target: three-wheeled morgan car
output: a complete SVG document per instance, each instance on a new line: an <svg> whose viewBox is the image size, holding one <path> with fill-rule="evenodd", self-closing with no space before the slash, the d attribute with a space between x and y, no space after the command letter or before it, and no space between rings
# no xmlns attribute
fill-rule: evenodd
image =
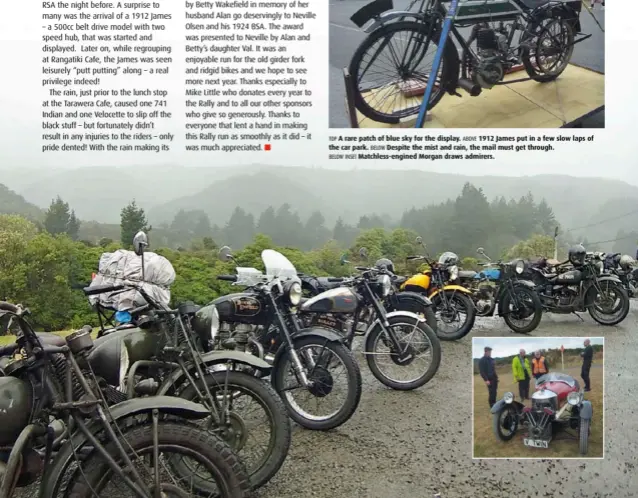
<svg viewBox="0 0 638 498"><path fill-rule="evenodd" d="M577 380L571 376L561 373L549 373L540 377L536 381L535 391L532 395L531 406L526 406L515 400L513 392L507 392L492 408L494 433L502 441L511 441L519 428L524 427L526 431L523 441L525 446L539 448L549 448L550 441L561 431L563 436L579 440L579 448L581 456L587 453L591 422L593 411L591 402L586 400Z"/></svg>

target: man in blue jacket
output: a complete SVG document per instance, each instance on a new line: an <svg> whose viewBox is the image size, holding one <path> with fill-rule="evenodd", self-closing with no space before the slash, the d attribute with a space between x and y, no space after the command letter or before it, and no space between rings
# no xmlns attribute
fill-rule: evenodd
<svg viewBox="0 0 638 498"><path fill-rule="evenodd" d="M490 409L496 402L498 381L498 377L496 373L494 360L491 356L492 347L486 346L484 349L484 356L479 361L479 371L481 376L485 382L488 389L489 403Z"/></svg>

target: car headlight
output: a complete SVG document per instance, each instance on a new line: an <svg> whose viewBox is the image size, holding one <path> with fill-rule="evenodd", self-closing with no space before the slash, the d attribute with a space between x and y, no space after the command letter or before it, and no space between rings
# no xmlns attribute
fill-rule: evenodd
<svg viewBox="0 0 638 498"><path fill-rule="evenodd" d="M288 293L288 297L289 301L292 306L296 306L300 303L302 296L302 287L298 282L294 282L289 288Z"/></svg>
<svg viewBox="0 0 638 498"><path fill-rule="evenodd" d="M525 267L525 263L523 260L519 260L516 262L515 269L516 273L520 275L521 274L524 272Z"/></svg>
<svg viewBox="0 0 638 498"><path fill-rule="evenodd" d="M581 394L582 393L576 392L570 392L567 397L567 401L570 405L574 406L579 405L582 399Z"/></svg>
<svg viewBox="0 0 638 498"><path fill-rule="evenodd" d="M511 392L506 392L503 397L503 401L507 404L511 404L514 400L514 394Z"/></svg>
<svg viewBox="0 0 638 498"><path fill-rule="evenodd" d="M381 275L378 280L378 282L380 285L382 289L382 295L383 297L387 296L390 292L391 288L391 280L389 276L387 275Z"/></svg>
<svg viewBox="0 0 638 498"><path fill-rule="evenodd" d="M449 267L448 268L448 269L450 280L455 280L458 278L458 274L459 270L458 271L458 266L454 265Z"/></svg>
<svg viewBox="0 0 638 498"><path fill-rule="evenodd" d="M210 340L214 341L215 338L219 329L220 323L219 314L217 309L214 305L211 319Z"/></svg>

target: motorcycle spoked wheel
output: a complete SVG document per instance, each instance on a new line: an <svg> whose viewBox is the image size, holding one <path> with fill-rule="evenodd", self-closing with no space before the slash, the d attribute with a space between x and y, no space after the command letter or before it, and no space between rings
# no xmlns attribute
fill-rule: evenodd
<svg viewBox="0 0 638 498"><path fill-rule="evenodd" d="M509 291L503 298L501 304L503 307L503 316L504 320L508 326L513 332L523 334L528 334L537 328L540 323L542 316L542 305L538 294L533 290L526 287L515 287L512 292L516 294L514 301ZM532 317L531 321L526 325L521 326L514 321L523 320Z"/></svg>
<svg viewBox="0 0 638 498"><path fill-rule="evenodd" d="M225 406L222 397L230 395L229 418L225 427L218 427L211 425L212 421L210 417L199 424L226 442L243 462L249 474L252 488L256 489L267 483L279 470L287 457L291 441L291 425L283 402L271 386L265 381L243 372L232 372L220 371L206 377L207 384L213 398L218 398L220 406ZM264 420L259 423L246 424L246 415L238 406L242 405L241 398L256 406ZM202 403L193 385L189 384L178 394L182 399ZM268 432L263 445L252 446L250 442L261 438L249 431ZM255 413L254 405L251 413ZM204 387L200 385L200 390Z"/></svg>
<svg viewBox="0 0 638 498"><path fill-rule="evenodd" d="M515 435L518 429L519 425L518 413L514 407L508 404L504 409L497 413L493 413L493 431L499 440L504 441L510 441Z"/></svg>
<svg viewBox="0 0 638 498"><path fill-rule="evenodd" d="M529 77L538 82L543 83L553 81L559 77L568 65L573 53L574 31L570 23L560 18L544 18L527 30L521 40L522 51L521 56L524 67ZM558 58L558 62L553 58Z"/></svg>
<svg viewBox="0 0 638 498"><path fill-rule="evenodd" d="M328 430L336 428L349 420L355 412L360 401L362 389L362 379L360 370L352 352L343 344L339 342L327 342L325 338L307 337L295 340L294 346L301 361L310 377L317 384L309 388L304 387L294 372L292 360L288 351L284 352L277 363L271 376L273 386L280 395L291 419L301 426L311 430ZM340 366L344 367L347 382L346 395L340 407L328 414L320 415L309 412L309 408L303 408L293 396L293 390L309 394L314 398L309 404L319 409L317 400L324 399L334 393L335 381L335 376L331 368ZM307 352L311 355L314 361L320 361L314 371L307 358ZM286 381L288 376L293 380L295 386L289 386Z"/></svg>
<svg viewBox="0 0 638 498"><path fill-rule="evenodd" d="M430 55L433 62L440 36L440 28L433 36L424 54L425 40L429 28L424 22L400 21L387 24L373 31L361 44L354 53L349 66L349 72L351 76L354 105L361 114L376 122L395 124L405 117L415 114L420 106L420 99L407 99L414 102L413 106L399 106L397 101L401 92L400 85L419 81L424 87L431 71L431 65L418 70L426 55ZM441 83L453 81L455 71L458 71L458 56L454 43L448 43L445 47L439 70L439 78ZM445 92L442 83L433 89L428 106L428 110L433 108L440 100ZM375 81L364 83L363 78L369 69L377 78L386 71L385 82ZM369 67L377 61L383 62L377 70ZM407 42L405 50L401 50L401 42ZM373 93L368 88L374 89L374 96L370 98L368 94ZM400 67L393 67L401 61ZM395 105L401 109L395 111Z"/></svg>
<svg viewBox="0 0 638 498"><path fill-rule="evenodd" d="M162 480L160 484L162 497L177 498L194 495L213 496L228 498L244 498L250 495L250 486L248 474L239 459L225 442L208 432L180 421L159 422L157 439L159 454L163 455L160 476ZM94 451L73 472L66 488L66 496L77 498L93 498L101 496L107 498L122 494L122 488L129 489L124 483L120 483L119 490L110 489L113 479L118 479L98 451ZM147 485L146 480L155 481L152 466L154 447L153 426L149 423L124 431L121 443L134 464L140 460L147 467L146 471L137 469L148 488L148 492L152 497L155 487L154 481ZM167 471L175 471L175 467L185 468L184 459L192 460L197 463L197 475L193 478L187 478L178 471L179 478L170 478L167 482L164 476ZM115 445L112 441L104 447L121 464ZM180 480L186 479L186 490L180 488ZM166 457L169 452L174 455ZM55 488L62 492L56 484Z"/></svg>
<svg viewBox="0 0 638 498"><path fill-rule="evenodd" d="M436 332L439 339L446 341L452 341L461 339L471 331L474 325L476 317L476 309L470 297L457 291L442 291L446 293L445 299L437 294L433 299L433 304L440 319L437 319L437 325ZM459 319L460 326L456 329L448 328L448 319L453 322L459 315L459 311L465 314L465 320L461 323Z"/></svg>
<svg viewBox="0 0 638 498"><path fill-rule="evenodd" d="M403 316L388 317L389 326L394 329L404 350L402 355L395 351L381 324L377 324L367 337L364 346L364 352L368 366L375 378L388 387L397 390L411 390L421 387L431 380L439 369L441 358L441 345L436 333L424 322L415 323L414 319ZM418 356L430 352L431 360L426 369L415 378L404 380L393 379L381 369L378 360L380 356L389 356L390 362L399 367L408 367L413 365ZM423 342L414 344L406 338L412 337L417 333L422 336ZM381 344L389 350L387 354L380 353L376 350ZM407 331L406 336L401 335L403 330Z"/></svg>
<svg viewBox="0 0 638 498"><path fill-rule="evenodd" d="M597 299L601 296L595 288L591 288L589 292L593 293L588 309L590 316L597 322L602 325L611 326L616 325L623 321L629 313L630 305L630 301L627 293L624 288L613 282L608 281L599 283L601 289L603 293L611 291L614 295L614 305L617 297L619 301L618 306L614 306L611 312L602 311L606 308L597 305ZM611 298L608 296L603 298L605 303L611 301Z"/></svg>

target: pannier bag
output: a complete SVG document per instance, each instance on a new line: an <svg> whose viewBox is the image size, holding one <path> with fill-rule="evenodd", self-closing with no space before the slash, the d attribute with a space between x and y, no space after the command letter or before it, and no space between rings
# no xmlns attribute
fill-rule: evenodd
<svg viewBox="0 0 638 498"><path fill-rule="evenodd" d="M174 282L176 274L172 264L164 257L152 252L144 252L144 281L142 281L142 258L132 251L121 249L111 253L103 253L100 258L98 272L89 287L93 287L101 285L134 285L142 288L150 297L163 306L168 307L170 300L170 285ZM147 304L145 300L136 289L126 289L88 297L92 306L98 305L118 311L127 311Z"/></svg>

